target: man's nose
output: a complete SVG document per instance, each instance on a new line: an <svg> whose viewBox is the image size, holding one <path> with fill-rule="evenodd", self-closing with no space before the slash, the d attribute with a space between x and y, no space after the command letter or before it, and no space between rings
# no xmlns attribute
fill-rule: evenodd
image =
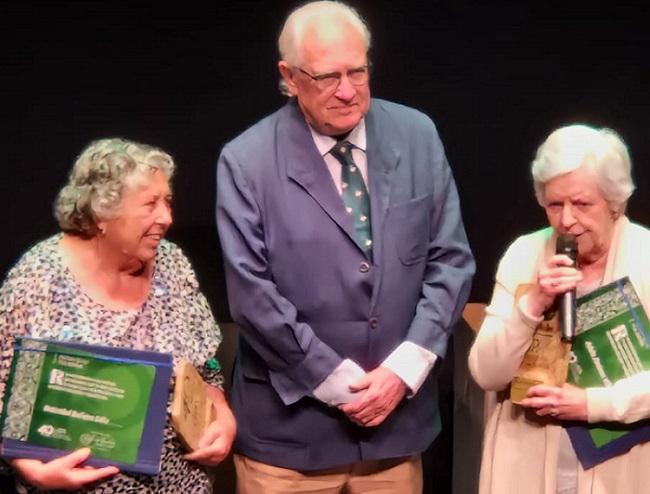
<svg viewBox="0 0 650 494"><path fill-rule="evenodd" d="M341 77L339 85L335 94L337 98L345 101L349 101L355 97L356 93L356 88L350 81L350 80L345 72Z"/></svg>

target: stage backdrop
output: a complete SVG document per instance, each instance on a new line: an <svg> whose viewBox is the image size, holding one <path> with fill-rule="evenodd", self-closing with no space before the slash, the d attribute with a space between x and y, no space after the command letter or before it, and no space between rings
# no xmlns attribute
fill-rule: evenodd
<svg viewBox="0 0 650 494"><path fill-rule="evenodd" d="M174 156L179 166L174 182L174 225L168 237L181 245L194 264L201 283L220 321L229 322L223 272L214 219L215 161L224 143L285 102L277 90L276 41L282 20L297 1L238 1L199 5L195 2L132 2L128 1L78 2L5 2L0 5L1 174L0 197L4 236L0 246L0 271L3 275L28 246L58 230L51 213L51 204L79 150L90 140L107 136L120 136L160 146ZM574 121L608 126L618 131L630 146L638 189L628 207L632 219L650 225L650 176L646 165L650 159L649 32L644 21L647 8L585 2L446 0L422 2L362 0L353 2L367 19L373 34L372 95L416 107L431 116L439 128L460 192L466 228L479 265L471 298L476 301L489 300L496 263L509 242L520 234L545 225L545 217L534 199L528 167L536 148L552 129Z"/></svg>
<svg viewBox="0 0 650 494"><path fill-rule="evenodd" d="M50 207L77 153L90 140L105 136L121 136L161 146L175 157L179 165L175 183L175 224L169 236L183 247L192 260L220 320L229 320L217 237L214 225L214 164L223 144L285 101L277 90L276 39L282 20L296 1L216 2L210 7L181 3L89 2L11 2L0 5L0 74L3 176L0 182L0 210L4 212L4 240L0 245L0 270L3 274L29 245L57 230ZM630 146L638 189L629 206L631 218L650 224L648 159L650 111L648 56L650 35L643 21L646 8L551 2L492 2L449 0L420 2L353 1L368 20L373 34L372 94L421 109L435 119L460 190L466 227L479 264L472 299L482 301L489 299L496 262L508 243L518 234L544 225L544 215L534 201L528 167L537 145L554 127L575 121L608 126L618 131Z"/></svg>

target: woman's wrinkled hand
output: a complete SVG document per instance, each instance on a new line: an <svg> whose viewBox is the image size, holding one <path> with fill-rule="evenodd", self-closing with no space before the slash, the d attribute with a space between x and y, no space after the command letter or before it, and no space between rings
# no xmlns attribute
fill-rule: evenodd
<svg viewBox="0 0 650 494"><path fill-rule="evenodd" d="M587 411L587 398L585 390L569 384L565 384L561 387L557 387L544 385L538 385L531 387L528 391L525 399L521 401L520 405L536 409L536 414L540 416L550 416L560 420L583 421L587 421L588 416Z"/></svg>
<svg viewBox="0 0 650 494"><path fill-rule="evenodd" d="M544 312L550 308L557 296L576 288L577 284L582 280L582 274L574 265L574 260L563 254L555 254L548 261L540 270L537 277L537 282L534 287L528 294L528 309L531 315L538 317L542 316Z"/></svg>
<svg viewBox="0 0 650 494"><path fill-rule="evenodd" d="M236 434L236 422L234 417L223 396L223 392L211 386L208 389L208 393L215 407L217 418L209 424L199 441L198 448L190 453L185 455L184 459L202 464L208 466L215 466L224 460L228 455L232 447Z"/></svg>

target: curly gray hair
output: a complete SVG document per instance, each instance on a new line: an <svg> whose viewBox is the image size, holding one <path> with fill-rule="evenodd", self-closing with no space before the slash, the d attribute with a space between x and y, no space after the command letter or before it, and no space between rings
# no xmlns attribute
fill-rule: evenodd
<svg viewBox="0 0 650 494"><path fill-rule="evenodd" d="M150 180L151 174L157 170L162 171L168 179L173 175L175 167L174 162L170 155L155 147L130 141L122 138L107 138L91 142L79 155L70 173L68 182L60 191L54 204L54 215L64 232L87 237L91 237L98 233L97 221L115 218L119 213L124 191L146 183Z"/></svg>

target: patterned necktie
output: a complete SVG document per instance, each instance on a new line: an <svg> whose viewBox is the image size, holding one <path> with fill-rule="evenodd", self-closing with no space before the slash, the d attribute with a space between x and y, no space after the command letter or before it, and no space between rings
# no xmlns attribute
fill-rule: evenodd
<svg viewBox="0 0 650 494"><path fill-rule="evenodd" d="M365 253L368 259L372 259L372 241L370 217L370 207L368 193L361 173L353 160L352 151L353 145L346 141L340 141L334 146L330 152L341 164L341 182L342 196L347 212L352 216L356 237L356 241Z"/></svg>

